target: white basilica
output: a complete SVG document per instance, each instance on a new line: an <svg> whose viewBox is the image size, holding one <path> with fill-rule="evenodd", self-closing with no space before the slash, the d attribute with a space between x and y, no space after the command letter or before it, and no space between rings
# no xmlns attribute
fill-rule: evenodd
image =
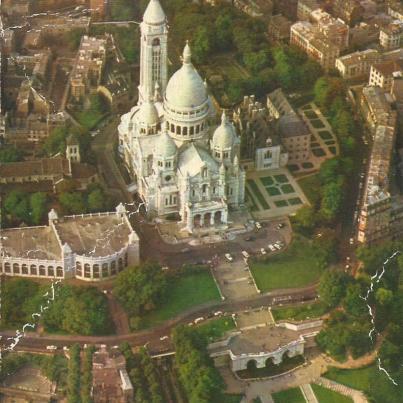
<svg viewBox="0 0 403 403"><path fill-rule="evenodd" d="M148 210L161 217L177 213L181 216L182 227L192 233L194 229L211 227L226 228L229 208L237 209L244 202L245 174L239 164L240 141L232 124L223 112L220 125L214 131L210 124L214 111L205 84L192 64L190 46L186 44L183 54L183 65L168 81L167 70L167 18L158 0L151 0L145 12L141 25L141 48L140 77L138 105L134 106L129 113L122 116L119 128L119 149L127 167L136 181L139 195L148 204Z"/></svg>

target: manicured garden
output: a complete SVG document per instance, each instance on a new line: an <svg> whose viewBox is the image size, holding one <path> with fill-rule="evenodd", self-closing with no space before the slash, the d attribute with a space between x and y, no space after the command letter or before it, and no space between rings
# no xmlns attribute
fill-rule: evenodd
<svg viewBox="0 0 403 403"><path fill-rule="evenodd" d="M313 175L307 176L298 180L298 184L302 189L305 195L308 199L311 204L315 205L319 199L320 197L320 192L321 186L320 179L318 174Z"/></svg>
<svg viewBox="0 0 403 403"><path fill-rule="evenodd" d="M209 271L203 271L205 272L190 273L179 277L170 283L169 292L164 296L158 309L148 312L141 320L141 327L146 328L157 325L168 319L172 318L191 307L214 301L218 301L220 297L217 287Z"/></svg>
<svg viewBox="0 0 403 403"><path fill-rule="evenodd" d="M257 185L254 180L249 179L248 178L247 183L251 190L258 200L260 204L265 210L270 208L270 207L266 201L266 200L260 191Z"/></svg>
<svg viewBox="0 0 403 403"><path fill-rule="evenodd" d="M318 279L323 270L318 263L312 243L312 242L302 237L296 237L290 246L286 251L274 256L269 257L264 261L254 261L251 265L251 270L257 284L258 288L264 292L275 289L301 287L311 284Z"/></svg>
<svg viewBox="0 0 403 403"><path fill-rule="evenodd" d="M230 331L236 328L234 320L231 316L227 316L211 320L204 324L200 325L196 327L199 332L207 338L209 342L211 342L222 338Z"/></svg>
<svg viewBox="0 0 403 403"><path fill-rule="evenodd" d="M311 386L316 396L319 403L353 403L353 401L350 397L346 396L324 387L316 384L312 384Z"/></svg>
<svg viewBox="0 0 403 403"><path fill-rule="evenodd" d="M314 303L302 304L295 306L276 308L272 309L272 313L276 321L289 319L298 320L304 320L310 318L316 318L321 316L327 312L327 308L323 303L319 302Z"/></svg>
<svg viewBox="0 0 403 403"><path fill-rule="evenodd" d="M364 392L369 390L371 376L374 376L374 374L379 372L379 371L375 364L357 369L341 369L333 367L330 367L324 376L327 378L339 383L343 384L354 389L364 391Z"/></svg>
<svg viewBox="0 0 403 403"><path fill-rule="evenodd" d="M305 403L305 400L301 391L299 388L292 388L280 392L274 393L273 392L272 397L275 403Z"/></svg>

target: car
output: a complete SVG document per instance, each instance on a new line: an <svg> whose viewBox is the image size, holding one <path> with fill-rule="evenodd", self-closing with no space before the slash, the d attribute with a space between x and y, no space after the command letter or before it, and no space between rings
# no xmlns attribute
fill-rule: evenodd
<svg viewBox="0 0 403 403"><path fill-rule="evenodd" d="M247 259L250 257L249 253L248 252L244 250L244 251L241 252L244 258Z"/></svg>
<svg viewBox="0 0 403 403"><path fill-rule="evenodd" d="M361 178L364 178L365 177L365 173L363 171L360 175Z"/></svg>
<svg viewBox="0 0 403 403"><path fill-rule="evenodd" d="M233 261L233 257L230 255L232 254L226 253L225 256L226 259L231 262Z"/></svg>
<svg viewBox="0 0 403 403"><path fill-rule="evenodd" d="M256 222L255 225L258 230L262 228L262 224L261 226L260 222Z"/></svg>
<svg viewBox="0 0 403 403"><path fill-rule="evenodd" d="M223 314L223 312L221 311L216 311L215 313L214 311L214 316L219 316Z"/></svg>
<svg viewBox="0 0 403 403"><path fill-rule="evenodd" d="M262 255L265 255L267 253L265 249L263 248L261 248L260 251Z"/></svg>
<svg viewBox="0 0 403 403"><path fill-rule="evenodd" d="M194 324L197 324L203 321L204 319L204 317L198 317L200 318L196 318L194 321Z"/></svg>
<svg viewBox="0 0 403 403"><path fill-rule="evenodd" d="M272 252L276 250L276 248L271 244L268 245L269 248Z"/></svg>
<svg viewBox="0 0 403 403"><path fill-rule="evenodd" d="M353 245L354 243L354 238L351 237L349 240L350 245Z"/></svg>
<svg viewBox="0 0 403 403"><path fill-rule="evenodd" d="M286 225L284 223L280 223L277 225L277 229L281 229Z"/></svg>
<svg viewBox="0 0 403 403"><path fill-rule="evenodd" d="M160 341L163 341L168 339L170 337L167 335L160 337Z"/></svg>
<svg viewBox="0 0 403 403"><path fill-rule="evenodd" d="M349 268L352 267L348 264L345 265L345 270L351 269Z"/></svg>
<svg viewBox="0 0 403 403"><path fill-rule="evenodd" d="M67 346L63 346L63 351L69 351L69 348Z"/></svg>
<svg viewBox="0 0 403 403"><path fill-rule="evenodd" d="M105 290L101 291L105 294L108 294L108 290L103 289Z"/></svg>
<svg viewBox="0 0 403 403"><path fill-rule="evenodd" d="M51 351L57 350L57 346L53 345L50 345L46 346L47 351L48 350L52 350Z"/></svg>
<svg viewBox="0 0 403 403"><path fill-rule="evenodd" d="M275 243L274 246L277 250L280 250L282 248L280 244L279 243Z"/></svg>
<svg viewBox="0 0 403 403"><path fill-rule="evenodd" d="M254 241L255 239L255 237L251 236L247 236L249 237L245 237L244 240L248 242Z"/></svg>
<svg viewBox="0 0 403 403"><path fill-rule="evenodd" d="M169 270L169 267L168 266L164 266L160 269L164 271Z"/></svg>

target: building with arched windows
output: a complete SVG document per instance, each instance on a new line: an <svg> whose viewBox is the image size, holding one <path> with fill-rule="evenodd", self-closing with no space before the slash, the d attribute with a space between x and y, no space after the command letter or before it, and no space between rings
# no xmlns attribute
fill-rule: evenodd
<svg viewBox="0 0 403 403"><path fill-rule="evenodd" d="M115 212L97 213L59 217L53 208L48 214L49 222L48 226L42 226L6 229L1 231L0 248L0 273L11 276L50 278L76 278L86 281L97 281L110 278L116 275L125 268L139 263L139 239L128 219L125 207L120 203Z"/></svg>
<svg viewBox="0 0 403 403"><path fill-rule="evenodd" d="M244 202L245 174L239 163L240 141L233 125L224 113L218 127L211 126L211 120L215 114L205 83L191 62L191 47L187 43L184 49L181 68L168 80L167 71L167 38L168 32L166 16L158 0L151 0L145 12L141 26L141 47L139 97L138 105L134 106L129 113L122 116L119 128L119 150L128 169L137 184L138 193L147 204L149 212L160 217L176 214L180 215L182 227L191 233L196 229L223 228L227 226L229 208L238 209Z"/></svg>

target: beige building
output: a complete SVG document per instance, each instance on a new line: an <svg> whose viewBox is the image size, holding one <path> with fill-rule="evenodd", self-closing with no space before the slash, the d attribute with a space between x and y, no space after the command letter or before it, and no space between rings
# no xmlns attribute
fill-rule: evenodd
<svg viewBox="0 0 403 403"><path fill-rule="evenodd" d="M344 79L355 79L359 78L368 79L370 71L372 65L380 60L380 55L378 51L374 49L368 49L364 51L359 51L337 58L335 65L336 68Z"/></svg>
<svg viewBox="0 0 403 403"><path fill-rule="evenodd" d="M106 59L106 39L102 38L90 37L86 35L82 37L75 64L70 78L71 94L76 100L79 100L90 93L91 89L96 90L100 83L101 82L102 74Z"/></svg>
<svg viewBox="0 0 403 403"><path fill-rule="evenodd" d="M394 77L401 77L403 70L403 58L396 61L391 60L371 65L369 84L371 86L377 86L389 92L391 90Z"/></svg>
<svg viewBox="0 0 403 403"><path fill-rule="evenodd" d="M311 58L319 63L325 71L327 71L335 67L336 58L340 55L340 47L336 45L327 37L322 33L312 24L306 21L301 21L291 26L291 32L290 43L300 48Z"/></svg>
<svg viewBox="0 0 403 403"><path fill-rule="evenodd" d="M2 238L0 256L0 273L10 276L45 278L76 278L86 281L98 281L110 278L122 271L125 267L139 264L139 239L129 222L125 207L121 203L114 212L66 216L61 219L53 208L48 215L50 223L46 226L14 228L0 231Z"/></svg>
<svg viewBox="0 0 403 403"><path fill-rule="evenodd" d="M394 1L390 1L388 5L388 14L392 17L401 21L403 21L403 5L401 1L395 0Z"/></svg>
<svg viewBox="0 0 403 403"><path fill-rule="evenodd" d="M389 50L398 48L401 46L403 39L403 22L399 21L396 21L380 29L379 41L381 46L386 50Z"/></svg>

